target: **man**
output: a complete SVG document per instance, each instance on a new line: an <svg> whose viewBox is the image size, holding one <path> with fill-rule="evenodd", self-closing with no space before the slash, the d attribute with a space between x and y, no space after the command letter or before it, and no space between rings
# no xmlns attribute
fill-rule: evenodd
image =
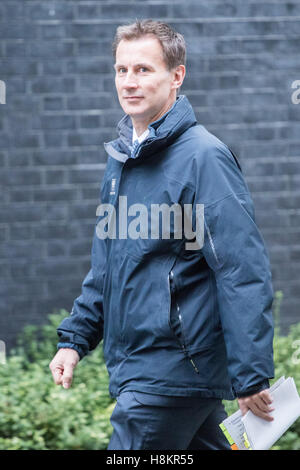
<svg viewBox="0 0 300 470"><path fill-rule="evenodd" d="M101 200L92 248L91 269L83 282L81 295L75 300L71 315L58 327L59 349L50 366L56 384L69 388L75 365L103 339L104 356L110 377L110 394L118 399L111 420L114 429L108 449L226 449L230 448L218 425L226 416L221 400L237 398L243 414L250 408L256 415L272 421L268 378L273 378L273 327L271 309L273 294L268 256L260 233L255 223L253 203L238 162L227 146L197 123L191 106L185 95L176 96L185 76L185 46L183 37L164 23L144 19L117 29L114 45L116 84L119 100L125 114L118 126L119 138L105 144L108 162L101 188ZM163 224L168 218L170 237L158 230L159 220L150 210L158 206L162 211ZM180 219L174 208L187 208L186 217ZM182 221L190 221L190 229L182 233ZM170 214L162 209L173 208L173 223Z"/></svg>

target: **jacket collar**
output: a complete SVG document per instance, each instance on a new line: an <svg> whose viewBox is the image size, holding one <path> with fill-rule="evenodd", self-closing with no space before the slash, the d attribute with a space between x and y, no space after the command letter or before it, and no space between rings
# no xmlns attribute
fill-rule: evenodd
<svg viewBox="0 0 300 470"><path fill-rule="evenodd" d="M148 127L149 131L148 137L134 149L132 147L132 135L133 131L132 122L130 116L126 114L119 122L117 126L119 137L116 139L104 144L105 149L110 156L120 161L124 162L129 158L140 158L149 155L166 147L187 129L197 123L195 115L191 105L189 101L185 95L179 95L171 108L160 118L156 121L152 122Z"/></svg>

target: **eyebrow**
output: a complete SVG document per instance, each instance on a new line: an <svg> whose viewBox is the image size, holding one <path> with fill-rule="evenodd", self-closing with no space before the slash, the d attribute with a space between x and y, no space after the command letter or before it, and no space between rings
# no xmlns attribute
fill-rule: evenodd
<svg viewBox="0 0 300 470"><path fill-rule="evenodd" d="M138 63L133 66L135 67L139 67L152 68L152 66L146 63ZM114 69L117 69L121 67L125 67L126 69L126 66L125 65L116 63L115 65L114 63Z"/></svg>

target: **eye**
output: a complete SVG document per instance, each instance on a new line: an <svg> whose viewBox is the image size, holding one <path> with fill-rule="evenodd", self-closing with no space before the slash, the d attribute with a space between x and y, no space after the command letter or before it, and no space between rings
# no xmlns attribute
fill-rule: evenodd
<svg viewBox="0 0 300 470"><path fill-rule="evenodd" d="M121 68L118 68L117 72L118 70L118 73L125 73L126 71L127 70L123 67L119 67Z"/></svg>
<svg viewBox="0 0 300 470"><path fill-rule="evenodd" d="M141 67L140 66L139 71L144 72L148 71L149 70L145 67Z"/></svg>

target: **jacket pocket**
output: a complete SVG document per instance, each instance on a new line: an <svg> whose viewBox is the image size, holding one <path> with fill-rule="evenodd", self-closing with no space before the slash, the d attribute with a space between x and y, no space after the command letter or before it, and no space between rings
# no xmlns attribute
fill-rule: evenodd
<svg viewBox="0 0 300 470"><path fill-rule="evenodd" d="M186 336L183 319L181 312L180 306L177 299L176 294L176 284L175 279L174 272L171 270L168 276L169 288L170 297L169 316L169 324L170 328L175 336L182 351L185 356L189 361L193 367L196 373L199 374L199 371L191 356L187 342Z"/></svg>

